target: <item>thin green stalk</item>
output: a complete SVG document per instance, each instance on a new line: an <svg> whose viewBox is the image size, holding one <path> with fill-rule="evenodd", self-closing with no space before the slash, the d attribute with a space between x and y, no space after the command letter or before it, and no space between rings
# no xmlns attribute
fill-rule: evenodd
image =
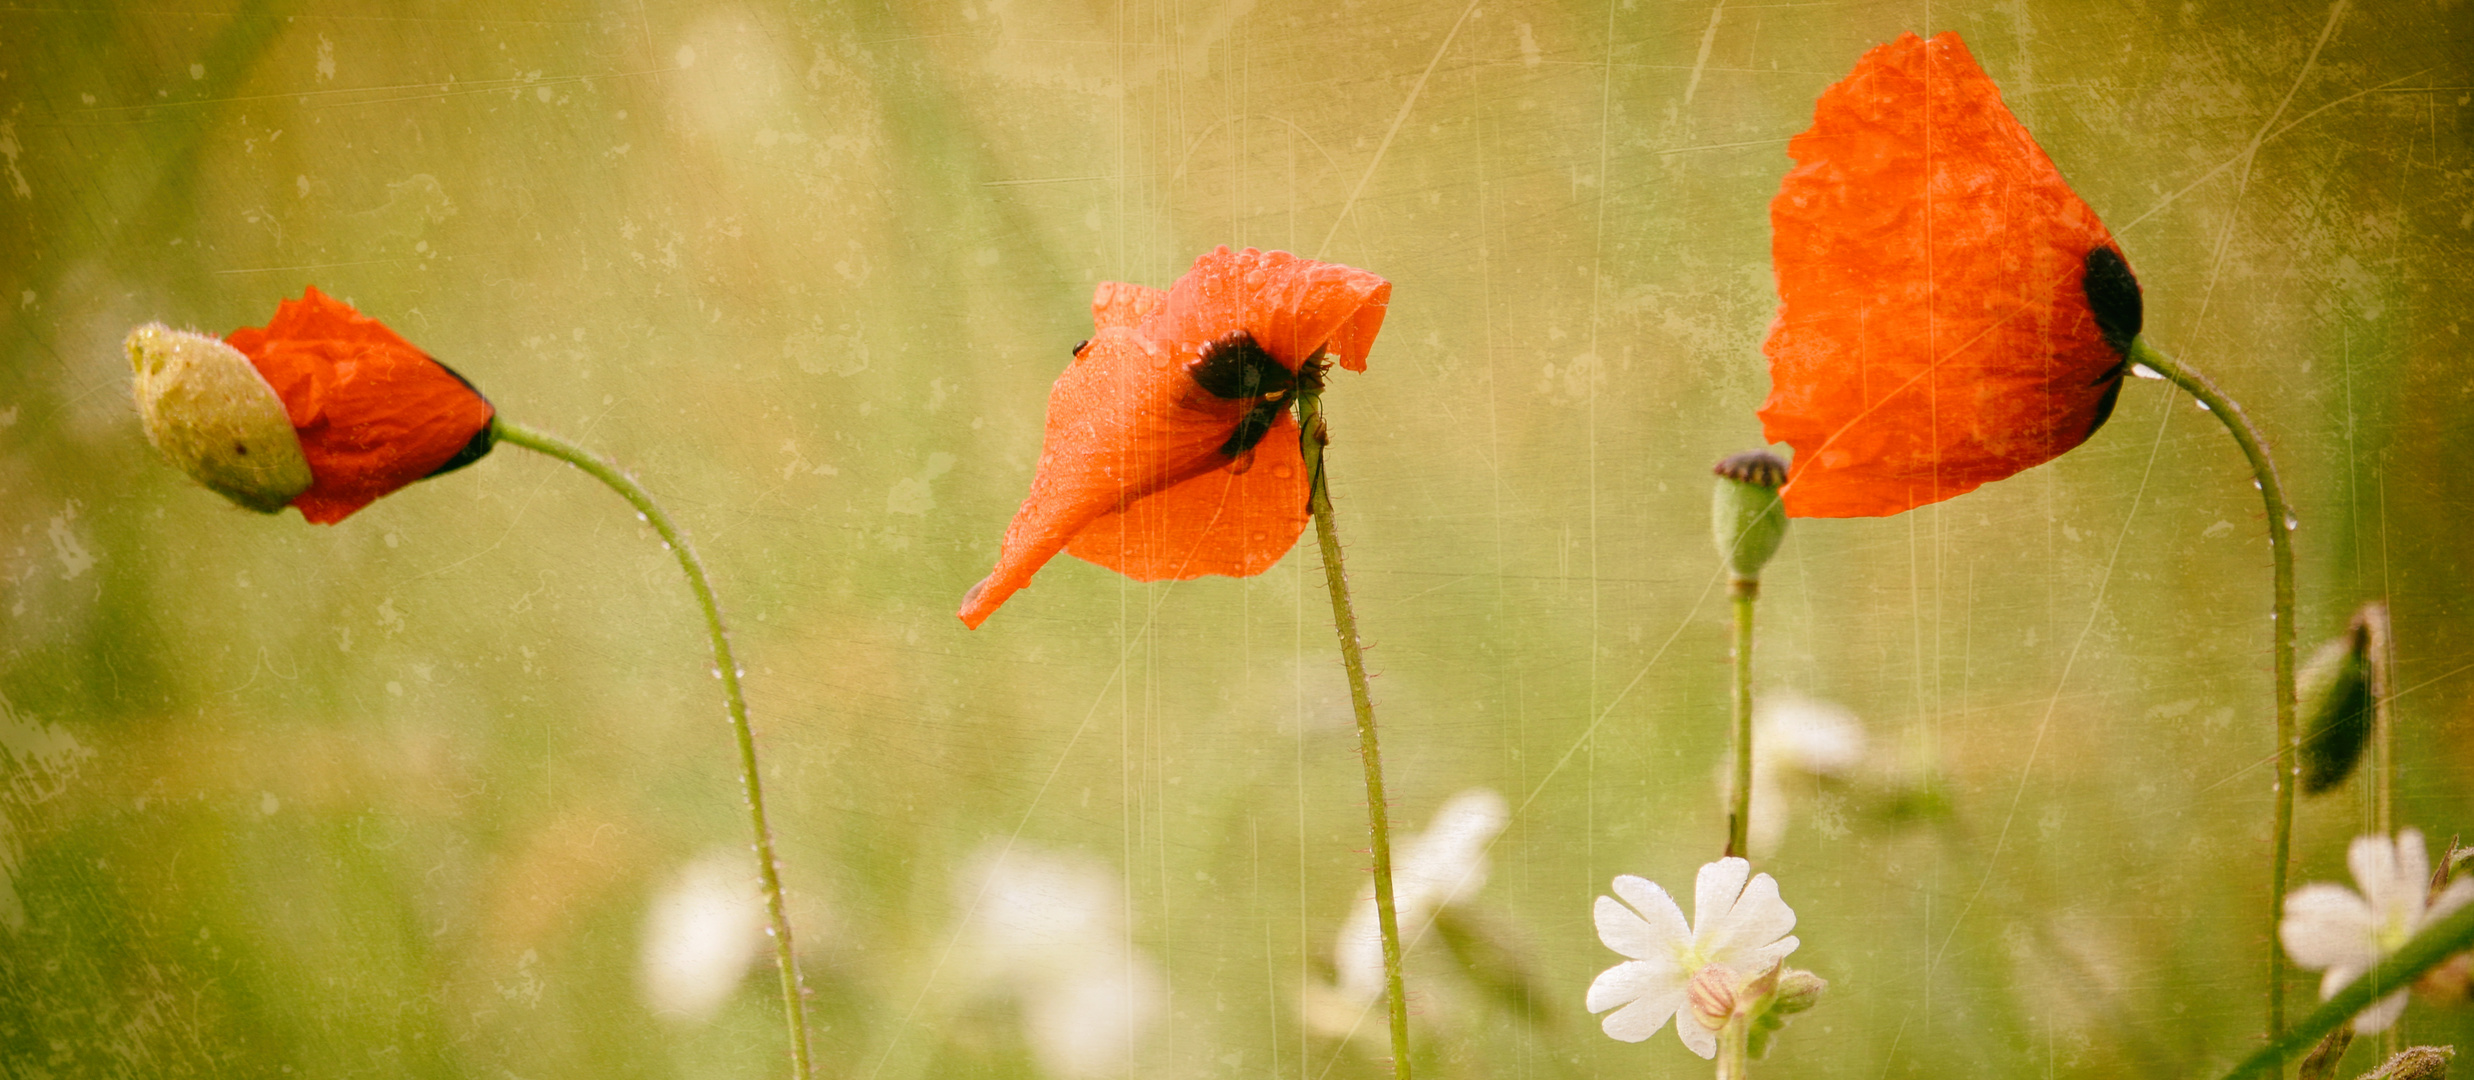
<svg viewBox="0 0 2474 1080"><path fill-rule="evenodd" d="M1727 855L1749 858L1748 836L1753 760L1751 669L1754 606L1758 595L1758 579L1737 579L1730 582L1734 637L1733 676L1733 735L1734 763Z"/></svg>
<svg viewBox="0 0 2474 1080"><path fill-rule="evenodd" d="M1393 1070L1395 1080L1410 1080L1408 1021L1402 974L1402 948L1393 888L1386 805L1377 732L1357 628L1342 562L1342 554L1325 477L1324 450L1327 438L1320 401L1319 378L1305 378L1298 399L1302 452L1310 483L1309 507L1316 530L1344 666L1350 685L1367 788L1374 891L1384 964Z"/></svg>
<svg viewBox="0 0 2474 1080"><path fill-rule="evenodd" d="M2394 757L2391 674L2393 657L2388 606L2381 600L2365 604L2355 617L2365 628L2366 665L2373 713L2373 733L2370 751L2373 780L2373 834L2383 837L2394 836L2393 810ZM2381 1033L2380 1046L2383 1058L2395 1056L2402 1048L2402 1034L2398 1025L2392 1025Z"/></svg>
<svg viewBox="0 0 2474 1080"><path fill-rule="evenodd" d="M1718 1034L1715 1067L1715 1080L1747 1080L1749 1073L1749 1051L1750 1017L1739 1013L1729 1018ZM1677 1023L1698 1022L1687 1015L1678 1015L1675 1019Z"/></svg>
<svg viewBox="0 0 2474 1080"><path fill-rule="evenodd" d="M2295 525L2268 449L2243 411L2201 374L2172 360L2141 338L2133 342L2129 361L2149 368L2193 396L2227 428L2250 463L2265 504L2271 550L2273 582L2273 653L2277 734L2270 902L2266 937L2268 956L2267 1027L2272 1050L2283 1043L2285 960L2277 939L2277 928L2282 923L2290 860L2295 786L2298 775L2294 641L2295 592L2291 534Z"/></svg>
<svg viewBox="0 0 2474 1080"><path fill-rule="evenodd" d="M2369 972L2344 987L2276 1039L2241 1062L2225 1075L2227 1080L2253 1075L2278 1075L2285 1059L2306 1049L2382 997L2405 989L2421 976L2453 956L2474 947L2474 905L2468 905L2427 926L2396 952L2386 957Z"/></svg>
<svg viewBox="0 0 2474 1080"><path fill-rule="evenodd" d="M643 487L609 462L560 438L501 419L492 420L495 440L523 447L567 463L603 482L625 499L650 523L676 558L702 610L710 636L716 674L720 678L738 750L742 778L780 978L795 1078L806 1080L812 1075L803 999L773 843L764 808L756 749L736 665L714 592L700 560L667 515Z"/></svg>

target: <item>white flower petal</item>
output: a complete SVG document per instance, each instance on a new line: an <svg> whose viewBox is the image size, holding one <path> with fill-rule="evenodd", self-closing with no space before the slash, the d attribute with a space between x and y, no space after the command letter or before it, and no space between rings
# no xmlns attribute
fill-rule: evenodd
<svg viewBox="0 0 2474 1080"><path fill-rule="evenodd" d="M1799 947L1801 941L1792 935L1768 945L1750 951L1745 955L1746 969L1757 973L1765 973Z"/></svg>
<svg viewBox="0 0 2474 1080"><path fill-rule="evenodd" d="M1737 898L1741 895L1751 874L1749 862L1742 858L1730 856L1704 865L1696 875L1693 938L1696 942L1706 942L1725 924Z"/></svg>
<svg viewBox="0 0 2474 1080"><path fill-rule="evenodd" d="M1601 1028L1611 1037L1625 1042L1641 1042L1655 1034L1684 1003L1684 992L1679 985L1672 993L1642 998L1604 1017Z"/></svg>
<svg viewBox="0 0 2474 1080"><path fill-rule="evenodd" d="M2372 1034L2384 1031L2395 1023L2407 1004L2408 992L2401 990L2371 1004L2355 1017L2352 1023L2355 1031L2360 1034Z"/></svg>
<svg viewBox="0 0 2474 1080"><path fill-rule="evenodd" d="M1686 1047L1705 1060L1714 1058L1716 1047L1716 1033L1702 1026L1688 1014L1677 1015L1675 1026L1679 1037Z"/></svg>
<svg viewBox="0 0 2474 1080"><path fill-rule="evenodd" d="M2355 892L2329 883L2312 883L2290 894L2278 933L2281 944L2300 967L2313 970L2343 966L2366 967L2378 956L2374 915L2369 905Z"/></svg>
<svg viewBox="0 0 2474 1080"><path fill-rule="evenodd" d="M2418 891L2427 890L2430 874L2430 865L2424 838L2418 829L2407 828L2399 831L2396 840L2396 869L2401 883L2409 884Z"/></svg>
<svg viewBox="0 0 2474 1080"><path fill-rule="evenodd" d="M2376 914L2385 914L2396 892L2395 885L2399 870L2397 846L2384 836L2366 835L2356 837L2348 846L2347 863L2358 889Z"/></svg>
<svg viewBox="0 0 2474 1080"><path fill-rule="evenodd" d="M2320 996L2323 1001L2333 997L2348 984L2368 970L2368 965L2345 964L2331 967L2323 977L2320 988Z"/></svg>
<svg viewBox="0 0 2474 1080"><path fill-rule="evenodd" d="M1611 949L1638 960L1665 960L1690 936L1681 912L1670 896L1655 883L1630 875L1618 875L1613 881L1613 888L1625 903L1604 896L1598 898L1593 914L1601 940Z"/></svg>
<svg viewBox="0 0 2474 1080"><path fill-rule="evenodd" d="M1771 944L1788 933L1794 927L1796 918L1792 910L1780 899L1777 882L1764 872L1754 876L1730 909L1725 920L1698 937L1698 943L1707 959L1743 970L1754 971L1747 954Z"/></svg>
<svg viewBox="0 0 2474 1080"><path fill-rule="evenodd" d="M1605 970L1593 982L1587 992L1585 1007L1588 1012L1595 1013L1641 999L1671 998L1683 991L1686 981L1681 971L1670 964L1660 962L1628 961Z"/></svg>

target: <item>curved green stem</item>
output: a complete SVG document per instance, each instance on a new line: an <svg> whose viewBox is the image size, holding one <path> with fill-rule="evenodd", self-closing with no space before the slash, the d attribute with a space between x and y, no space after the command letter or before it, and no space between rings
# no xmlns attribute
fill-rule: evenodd
<svg viewBox="0 0 2474 1080"><path fill-rule="evenodd" d="M565 462L598 479L628 501L658 533L679 564L706 618L717 675L721 681L736 743L762 885L779 972L795 1078L805 1080L811 1076L810 1053L791 928L787 917L774 849L763 803L756 748L736 666L715 595L699 558L665 512L639 484L606 460L559 438L499 418L492 421L496 441L520 446Z"/></svg>
<svg viewBox="0 0 2474 1080"><path fill-rule="evenodd" d="M1342 553L1325 478L1324 449L1327 439L1320 401L1319 378L1307 378L1298 398L1302 453L1310 482L1309 507L1316 529L1344 665L1351 690L1367 790L1374 890L1385 974L1393 1072L1395 1080L1409 1080L1411 1075L1407 1014L1402 975L1402 948L1393 888L1386 805L1377 732L1357 628L1342 563Z"/></svg>
<svg viewBox="0 0 2474 1080"><path fill-rule="evenodd" d="M2228 1080L2255 1074L2276 1075L2286 1058L2301 1052L2381 998L2407 988L2421 976L2453 956L2474 947L2474 905L2468 905L2425 927L2401 948L2380 961L2371 971L2344 987L2276 1039L2241 1062L2225 1075Z"/></svg>
<svg viewBox="0 0 2474 1080"><path fill-rule="evenodd" d="M2128 361L2148 367L2197 399L2228 429L2251 465L2266 508L2273 570L2273 646L2277 735L2268 945L2268 1033L2272 1050L2283 1042L2284 958L2277 941L2277 928L2282 921L2290 859L2295 785L2297 776L2295 661L2295 595L2292 544L2293 518L2268 450L2242 409L2199 373L2172 360L2142 338L2134 340Z"/></svg>
<svg viewBox="0 0 2474 1080"><path fill-rule="evenodd" d="M1754 605L1758 595L1758 579L1735 579L1730 582L1734 638L1733 677L1733 743L1734 755L1727 855L1749 858L1748 837L1753 760L1751 672Z"/></svg>

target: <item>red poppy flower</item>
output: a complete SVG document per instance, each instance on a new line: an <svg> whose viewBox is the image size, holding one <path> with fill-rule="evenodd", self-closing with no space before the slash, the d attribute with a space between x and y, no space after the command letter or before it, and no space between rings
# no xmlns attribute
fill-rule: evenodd
<svg viewBox="0 0 2474 1080"><path fill-rule="evenodd" d="M974 629L1060 550L1142 581L1260 574L1290 550L1307 521L1308 484L1290 405L1303 369L1326 353L1348 370L1360 371L1385 314L1391 285L1370 272L1275 252L1221 248L1203 256L1168 291L1104 281L1093 296L1094 337L1080 346L1050 394L1043 449L1031 493L1010 523L995 570L966 594L958 616Z"/></svg>
<svg viewBox="0 0 2474 1080"><path fill-rule="evenodd" d="M310 522L333 524L406 484L469 464L490 450L493 408L468 382L378 322L310 287L301 299L284 301L267 327L235 329L225 340L245 355L281 398L315 482L292 502Z"/></svg>
<svg viewBox="0 0 2474 1080"><path fill-rule="evenodd" d="M1772 204L1774 263L1782 304L1766 344L1774 389L1759 413L1768 439L1795 447L1791 480L1781 493L1789 515L1810 517L1884 516L1952 497L2044 462L2085 441L2110 414L2141 319L2138 287L2108 231L2002 103L1998 91L1953 32L1925 41L1911 34L1866 53L1852 74L1820 95L1814 125L1788 146L1795 163Z"/></svg>

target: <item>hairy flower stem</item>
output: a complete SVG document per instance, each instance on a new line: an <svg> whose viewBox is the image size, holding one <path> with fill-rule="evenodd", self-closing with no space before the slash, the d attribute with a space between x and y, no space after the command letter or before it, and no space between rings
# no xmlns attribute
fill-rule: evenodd
<svg viewBox="0 0 2474 1080"><path fill-rule="evenodd" d="M1753 760L1751 665L1754 608L1758 593L1758 579L1730 581L1734 639L1733 674L1733 771L1727 855L1749 858L1748 836Z"/></svg>
<svg viewBox="0 0 2474 1080"><path fill-rule="evenodd" d="M2296 746L2295 603L2292 537L2294 522L2269 452L2245 413L2201 374L2172 360L2142 338L2134 340L2128 361L2149 368L2193 396L2227 428L2250 463L2265 504L2273 569L2273 654L2275 690L2277 764L2275 770L2269 910L2265 937L2268 951L2267 1030L2271 1052L2283 1045L2285 961L2276 936L2284 911L2299 760Z"/></svg>
<svg viewBox="0 0 2474 1080"><path fill-rule="evenodd" d="M1325 475L1324 448L1328 440L1322 413L1319 358L1308 363L1309 373L1301 382L1298 403L1304 463L1310 479L1309 507L1316 529L1344 667L1348 677L1360 743L1367 793L1374 889L1385 975L1393 1072L1395 1080L1409 1080L1411 1075L1407 1011L1402 978L1402 948L1392 877L1386 801L1375 717Z"/></svg>
<svg viewBox="0 0 2474 1080"><path fill-rule="evenodd" d="M715 671L721 682L736 743L760 875L780 977L786 1023L789 1029L794 1078L806 1080L811 1076L810 1050L804 1015L804 1003L772 840L763 804L757 753L737 669L715 595L700 560L667 515L643 487L609 462L557 437L501 419L492 420L495 440L539 452L578 468L616 491L653 527L676 558L704 614L711 641Z"/></svg>
<svg viewBox="0 0 2474 1080"><path fill-rule="evenodd" d="M2283 1061L2307 1049L2379 999L2406 989L2418 978L2455 955L2474 947L2474 905L2467 905L2426 926L2397 951L2381 959L2369 972L2351 982L2266 1046L2256 1051L2226 1074L2226 1080L2253 1075L2280 1076Z"/></svg>
<svg viewBox="0 0 2474 1080"><path fill-rule="evenodd" d="M1740 1014L1730 1018L1718 1033L1715 1063L1715 1080L1746 1080L1749 1074L1749 1051L1750 1017ZM1677 1016L1676 1023L1699 1022L1684 1016Z"/></svg>

